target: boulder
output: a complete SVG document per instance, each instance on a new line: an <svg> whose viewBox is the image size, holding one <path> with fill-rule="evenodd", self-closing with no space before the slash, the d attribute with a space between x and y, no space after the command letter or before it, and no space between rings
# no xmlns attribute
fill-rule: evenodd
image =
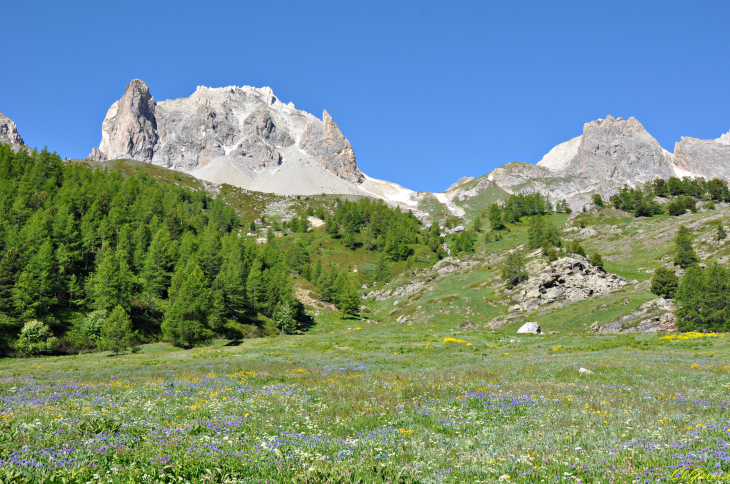
<svg viewBox="0 0 730 484"><path fill-rule="evenodd" d="M588 369L580 367L582 368L579 369L579 373L582 374L588 375L589 374L594 374L594 372Z"/></svg>
<svg viewBox="0 0 730 484"><path fill-rule="evenodd" d="M526 322L523 326L518 329L517 333L538 334L543 334L540 325L536 322Z"/></svg>

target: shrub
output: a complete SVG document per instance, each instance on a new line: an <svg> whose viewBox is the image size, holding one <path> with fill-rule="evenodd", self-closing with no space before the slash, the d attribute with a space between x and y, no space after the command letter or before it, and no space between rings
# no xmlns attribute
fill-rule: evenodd
<svg viewBox="0 0 730 484"><path fill-rule="evenodd" d="M36 356L42 354L53 353L59 341L53 335L48 326L41 322L36 320L32 320L25 323L22 329L19 337L14 347L26 356Z"/></svg>
<svg viewBox="0 0 730 484"><path fill-rule="evenodd" d="M651 292L659 296L670 298L674 297L674 294L678 286L679 280L673 271L663 267L656 269L651 281Z"/></svg>
<svg viewBox="0 0 730 484"><path fill-rule="evenodd" d="M89 313L82 323L79 328L80 333L91 340L97 342L101 337L102 328L109 314L107 310L101 309Z"/></svg>

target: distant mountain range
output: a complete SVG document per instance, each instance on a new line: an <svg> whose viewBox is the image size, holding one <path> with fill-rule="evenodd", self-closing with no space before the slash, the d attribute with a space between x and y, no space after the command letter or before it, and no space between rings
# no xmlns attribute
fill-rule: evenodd
<svg viewBox="0 0 730 484"><path fill-rule="evenodd" d="M186 172L200 179L220 184L225 183L247 189L284 195L340 194L373 196L425 213L430 202L442 203L453 215L463 213L462 206L482 205L514 193L543 193L554 203L565 198L574 210L591 203L592 194L598 192L607 198L621 187L674 176L730 179L730 132L713 141L682 137L672 153L663 149L635 118L623 119L610 116L584 124L583 134L554 147L536 164L514 162L499 167L479 178L463 177L442 193L415 192L390 182L370 178L359 169L353 148L326 110L321 119L280 101L270 88L241 87L209 88L200 86L190 97L156 102L144 81L134 80L128 84L122 97L110 107L102 124L102 140L89 156L90 160L132 159ZM11 144L16 151L23 143L13 122L0 113L0 143Z"/></svg>

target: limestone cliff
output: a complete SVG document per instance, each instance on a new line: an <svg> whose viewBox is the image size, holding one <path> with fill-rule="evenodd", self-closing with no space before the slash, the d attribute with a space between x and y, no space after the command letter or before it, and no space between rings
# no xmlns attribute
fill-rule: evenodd
<svg viewBox="0 0 730 484"><path fill-rule="evenodd" d="M690 176L701 176L709 179L714 178L730 179L730 131L716 140L705 140L682 136L681 141L676 143L673 159L675 170L679 176L685 175Z"/></svg>
<svg viewBox="0 0 730 484"><path fill-rule="evenodd" d="M94 148L89 158L98 161L120 158L130 158L188 172L200 178L219 183L227 183L245 188L284 194L359 193L356 185L365 179L357 165L352 147L326 110L321 121L311 114L296 109L292 103L284 104L275 96L270 88L238 87L214 88L200 87L189 97L155 103L146 84L138 79L128 85L122 98L111 106L102 125L102 140L98 148Z"/></svg>
<svg viewBox="0 0 730 484"><path fill-rule="evenodd" d="M16 152L25 145L23 140L18 133L16 124L9 118L0 112L0 144L7 144L11 145L11 149Z"/></svg>

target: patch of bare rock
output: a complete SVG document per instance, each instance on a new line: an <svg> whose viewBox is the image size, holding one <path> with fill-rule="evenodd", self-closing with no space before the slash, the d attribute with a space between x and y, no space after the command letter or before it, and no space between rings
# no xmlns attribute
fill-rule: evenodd
<svg viewBox="0 0 730 484"><path fill-rule="evenodd" d="M558 303L569 304L595 296L607 294L625 287L630 282L615 274L609 273L592 265L586 258L578 255L574 255L559 259L540 271L529 276L528 280L515 288L512 292L512 299L516 304L510 307L510 312L523 311L531 311L545 305Z"/></svg>
<svg viewBox="0 0 730 484"><path fill-rule="evenodd" d="M637 310L622 316L615 320L605 325L599 325L597 322L592 324L590 328L593 332L600 334L631 333L646 333L669 332L677 331L676 317L674 313L674 306L673 301L662 298L656 298L648 301L639 306Z"/></svg>

